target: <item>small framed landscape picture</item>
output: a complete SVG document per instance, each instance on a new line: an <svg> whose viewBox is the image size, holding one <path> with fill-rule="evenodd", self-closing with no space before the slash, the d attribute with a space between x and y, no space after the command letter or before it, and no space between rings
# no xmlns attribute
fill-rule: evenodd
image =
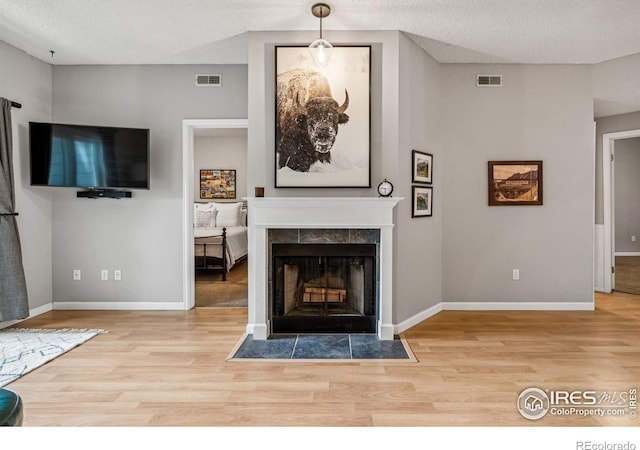
<svg viewBox="0 0 640 450"><path fill-rule="evenodd" d="M413 155L412 162L412 183L421 183L432 184L433 159L432 154L422 152L413 149L412 154Z"/></svg>
<svg viewBox="0 0 640 450"><path fill-rule="evenodd" d="M432 216L433 194L433 187L412 186L412 217L428 217Z"/></svg>
<svg viewBox="0 0 640 450"><path fill-rule="evenodd" d="M488 202L489 206L531 205L543 205L543 169L542 161L488 161Z"/></svg>
<svg viewBox="0 0 640 450"><path fill-rule="evenodd" d="M207 169L209 170L200 170L200 199L236 199L236 170Z"/></svg>

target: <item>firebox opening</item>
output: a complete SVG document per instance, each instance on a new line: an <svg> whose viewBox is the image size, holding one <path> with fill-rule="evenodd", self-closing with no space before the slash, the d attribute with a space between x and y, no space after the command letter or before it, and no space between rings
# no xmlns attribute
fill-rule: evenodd
<svg viewBox="0 0 640 450"><path fill-rule="evenodd" d="M376 317L375 268L376 244L273 244L272 251L273 265L272 333L279 333L358 332L367 333L375 333Z"/></svg>

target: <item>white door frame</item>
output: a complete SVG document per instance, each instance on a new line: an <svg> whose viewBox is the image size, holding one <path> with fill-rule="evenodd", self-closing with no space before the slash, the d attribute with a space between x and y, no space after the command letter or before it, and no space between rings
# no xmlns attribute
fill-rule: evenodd
<svg viewBox="0 0 640 450"><path fill-rule="evenodd" d="M195 200L194 195L194 137L196 129L229 129L248 128L248 119L186 119L182 121L183 153L182 170L183 187L182 200L183 230L182 234L183 246L183 301L185 310L192 309L195 305L195 280L193 233L193 205Z"/></svg>
<svg viewBox="0 0 640 450"><path fill-rule="evenodd" d="M604 235L603 249L604 259L604 292L611 292L615 287L615 275L612 271L615 259L615 218L614 213L615 209L614 194L614 164L612 160L616 140L640 137L640 129L603 134L602 149L603 175L603 203L604 225L603 229Z"/></svg>

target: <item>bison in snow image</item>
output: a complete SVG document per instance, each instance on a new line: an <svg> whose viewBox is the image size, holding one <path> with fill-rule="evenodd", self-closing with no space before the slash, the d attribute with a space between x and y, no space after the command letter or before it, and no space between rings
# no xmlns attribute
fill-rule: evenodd
<svg viewBox="0 0 640 450"><path fill-rule="evenodd" d="M331 150L337 137L339 125L349 122L349 117L345 112L349 105L349 94L345 88L345 99L341 105L334 99L327 78L316 71L303 69L295 69L277 75L277 107L276 146L279 168L287 167L296 172L308 172L313 164L318 161L325 163L331 162Z"/></svg>

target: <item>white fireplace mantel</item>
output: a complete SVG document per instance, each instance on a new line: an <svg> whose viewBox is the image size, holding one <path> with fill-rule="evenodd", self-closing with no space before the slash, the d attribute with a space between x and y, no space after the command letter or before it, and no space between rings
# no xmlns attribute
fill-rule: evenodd
<svg viewBox="0 0 640 450"><path fill-rule="evenodd" d="M270 330L268 296L268 230L286 228L339 229L380 229L379 262L380 266L379 299L377 330L379 338L383 340L390 340L394 338L394 326L392 322L393 288L393 208L404 198L394 197L385 198L365 197L267 197L259 198L251 197L247 199L248 209L249 281L247 334L252 334L255 340L263 340L267 338Z"/></svg>

